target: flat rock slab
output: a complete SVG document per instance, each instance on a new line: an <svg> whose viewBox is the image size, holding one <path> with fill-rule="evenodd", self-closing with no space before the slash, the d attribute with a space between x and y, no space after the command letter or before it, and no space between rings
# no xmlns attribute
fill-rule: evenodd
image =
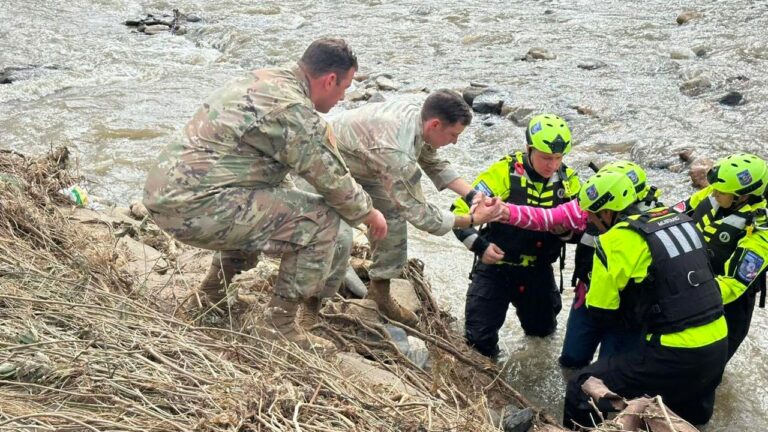
<svg viewBox="0 0 768 432"><path fill-rule="evenodd" d="M428 396L424 394L419 390L402 381L398 376L377 366L377 364L358 355L344 352L336 355L337 360L336 365L342 374L350 380L364 382L368 385L378 387L383 391L392 396L396 396L404 394L412 396L428 398Z"/></svg>

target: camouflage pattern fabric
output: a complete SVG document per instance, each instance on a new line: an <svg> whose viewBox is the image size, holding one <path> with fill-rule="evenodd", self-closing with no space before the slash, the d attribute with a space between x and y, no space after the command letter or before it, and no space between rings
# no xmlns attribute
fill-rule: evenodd
<svg viewBox="0 0 768 432"><path fill-rule="evenodd" d="M275 293L287 298L310 295L320 289L329 267L340 217L355 225L362 221L372 208L371 200L350 174L336 147L332 130L314 109L310 98L307 78L297 66L291 69L273 69L257 70L229 83L214 93L199 109L183 131L183 136L164 151L157 166L150 171L144 190L144 203L157 224L181 241L197 247L215 250L242 250L247 253L258 251L283 255ZM285 187L289 171L305 179L319 194L312 194Z"/></svg>
<svg viewBox="0 0 768 432"><path fill-rule="evenodd" d="M333 297L337 292L344 280L349 263L353 240L353 229L343 221L340 224L339 231L336 238L336 242L329 272L323 288L322 287L316 296L321 299Z"/></svg>
<svg viewBox="0 0 768 432"><path fill-rule="evenodd" d="M387 279L399 277L407 259L407 221L420 230L440 236L450 231L454 223L454 214L427 202L421 188L422 169L440 191L459 176L448 162L438 157L437 152L424 142L422 135L422 122L419 106L410 102L393 100L381 103L374 103L342 113L331 121L340 151L355 180L360 183L373 200L373 205L383 213L388 222L388 233L385 239L371 242L373 263L369 273L372 279Z"/></svg>

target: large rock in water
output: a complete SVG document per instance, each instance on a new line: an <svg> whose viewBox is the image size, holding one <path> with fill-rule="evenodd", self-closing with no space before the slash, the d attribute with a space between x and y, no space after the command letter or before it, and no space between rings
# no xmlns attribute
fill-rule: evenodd
<svg viewBox="0 0 768 432"><path fill-rule="evenodd" d="M705 92L712 87L711 81L706 77L701 75L690 79L682 83L679 87L682 93L688 96L697 96Z"/></svg>
<svg viewBox="0 0 768 432"><path fill-rule="evenodd" d="M733 91L727 94L719 99L719 103L724 105L733 106L740 104L744 96L739 92Z"/></svg>
<svg viewBox="0 0 768 432"><path fill-rule="evenodd" d="M675 47L670 52L670 58L677 60L687 60L695 58L697 55L692 49L688 48L680 47Z"/></svg>
<svg viewBox="0 0 768 432"><path fill-rule="evenodd" d="M544 48L539 47L535 47L529 49L529 50L523 59L526 61L545 60L553 60L557 58L555 54L548 50Z"/></svg>
<svg viewBox="0 0 768 432"><path fill-rule="evenodd" d="M694 19L701 18L702 14L696 11L692 10L687 10L679 14L676 20L677 24L681 25L685 24Z"/></svg>
<svg viewBox="0 0 768 432"><path fill-rule="evenodd" d="M28 65L30 66L10 66L0 70L0 84L10 84L14 82L36 78L45 74L49 70L56 69L56 67L40 66Z"/></svg>
<svg viewBox="0 0 768 432"><path fill-rule="evenodd" d="M497 115L501 114L503 105L512 101L510 95L502 91L490 89L487 91L483 92L474 98L472 105L473 111L483 114L492 114Z"/></svg>
<svg viewBox="0 0 768 432"><path fill-rule="evenodd" d="M469 106L473 106L474 99L481 94L487 91L492 91L486 87L482 87L470 86L462 91L462 96L465 101Z"/></svg>

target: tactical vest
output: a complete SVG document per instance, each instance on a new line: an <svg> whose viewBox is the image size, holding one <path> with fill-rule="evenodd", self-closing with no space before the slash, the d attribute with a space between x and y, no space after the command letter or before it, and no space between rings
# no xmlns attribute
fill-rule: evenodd
<svg viewBox="0 0 768 432"><path fill-rule="evenodd" d="M644 325L650 333L662 334L673 333L712 322L723 314L723 308L721 294L713 274L701 234L695 228L691 218L683 214L677 214L666 209L657 213L647 213L638 218L626 219L629 228L641 235L649 246L652 262L649 268L649 276L635 287L627 287L622 294L622 305L629 307L635 319ZM629 301L625 304L625 291Z"/></svg>
<svg viewBox="0 0 768 432"><path fill-rule="evenodd" d="M535 264L539 265L550 264L556 261L560 255L564 242L555 235L547 232L539 232L522 229L505 223L489 223L486 229L487 239L501 248L505 253L503 261L510 263L519 263L523 260L523 256L536 256ZM525 168L524 156L521 152L517 152L514 159L509 162L510 196L504 201L508 203L546 208L551 208L570 200L565 195L566 166L562 165L544 186L540 194Z"/></svg>
<svg viewBox="0 0 768 432"><path fill-rule="evenodd" d="M587 225L586 231L582 235L576 247L575 256L574 269L572 277L572 285L576 285L578 279L588 284L590 283L593 261L595 250L595 239L599 234L598 229L591 223ZM664 206L652 197L650 199L639 201L627 208L624 213L628 215L640 214L662 206Z"/></svg>
<svg viewBox="0 0 768 432"><path fill-rule="evenodd" d="M717 213L720 208L715 199L710 196L700 202L694 211L692 216L698 229L703 235L709 254L714 274L723 274L726 261L734 252L740 239L745 236L747 226L752 224L754 213L749 205L744 205L727 216L717 219Z"/></svg>

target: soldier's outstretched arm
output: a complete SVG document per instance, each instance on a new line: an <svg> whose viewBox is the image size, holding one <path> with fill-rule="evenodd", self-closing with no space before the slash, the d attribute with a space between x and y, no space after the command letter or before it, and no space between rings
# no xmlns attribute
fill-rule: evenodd
<svg viewBox="0 0 768 432"><path fill-rule="evenodd" d="M478 176L472 184L473 190L463 197L457 198L451 207L451 210L457 217L469 215L472 203L473 195L473 191L481 193L487 197L496 197L502 200L506 200L509 195L509 163L505 158L500 161L496 162ZM479 255L483 255L489 247L491 243L483 237L479 231L473 226L463 228L458 228L453 230L454 234L465 246L469 250Z"/></svg>

